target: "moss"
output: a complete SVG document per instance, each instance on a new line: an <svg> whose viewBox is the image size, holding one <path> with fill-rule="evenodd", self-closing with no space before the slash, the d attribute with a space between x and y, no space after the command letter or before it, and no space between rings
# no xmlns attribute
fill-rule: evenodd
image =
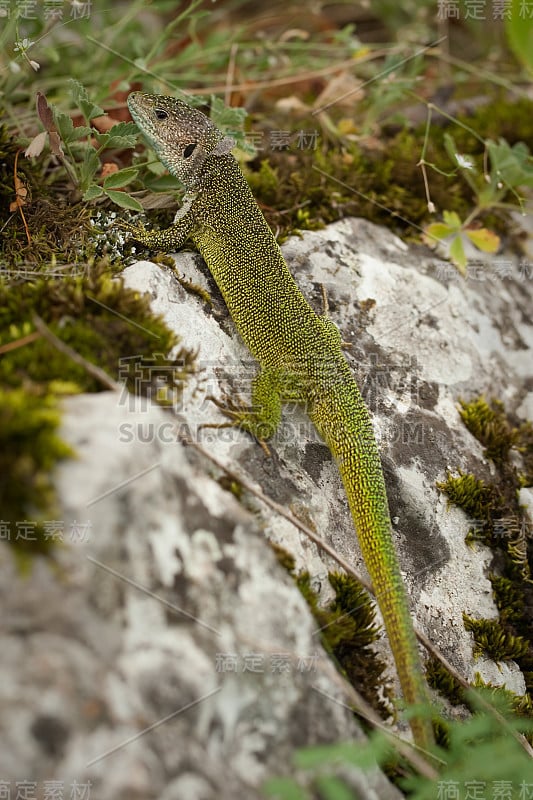
<svg viewBox="0 0 533 800"><path fill-rule="evenodd" d="M45 178L41 175L38 162L24 157L20 149L20 143L9 137L4 127L0 127L0 217L2 221L2 253L3 257L2 274L24 278L39 273L56 274L61 271L67 276L78 270L81 261L91 256L95 252L92 242L91 209L88 205L68 203L63 186L53 193ZM20 183L19 191L25 192L22 207L13 214L9 206L15 199L15 157L18 152L17 179Z"/></svg>
<svg viewBox="0 0 533 800"><path fill-rule="evenodd" d="M435 657L429 657L426 668L426 677L429 685L443 695L454 705L463 705L466 701L465 691L460 684Z"/></svg>
<svg viewBox="0 0 533 800"><path fill-rule="evenodd" d="M477 690L476 695L469 691L465 691L462 687L447 671L437 659L430 658L428 662L427 677L429 684L443 695L455 706L463 705L472 713L479 712L482 707L479 703L477 692L481 691L491 705L498 708L500 713L509 714L528 719L533 718L533 703L530 694L518 695L503 686L497 686L483 681L477 672L472 687ZM447 749L449 743L448 725L441 719L434 720L437 742ZM531 735L525 734L531 744L532 740Z"/></svg>
<svg viewBox="0 0 533 800"><path fill-rule="evenodd" d="M463 613L464 628L473 633L475 643L474 650L474 656L485 654L496 662L514 660L526 655L530 644L522 637L513 635L505 631L499 622L495 620L483 619L476 620Z"/></svg>
<svg viewBox="0 0 533 800"><path fill-rule="evenodd" d="M387 143L386 153L365 150L363 146L348 140L333 147L327 146L312 153L300 150L297 155L275 152L271 153L268 167L262 162L254 173L254 163L248 168L247 178L269 224L282 238L299 229L309 228L314 229L347 216L360 216L392 228L399 233L411 233L410 226L401 216L416 224L427 221L428 214L422 177L413 155L414 150L413 137L403 131ZM465 199L463 210L468 207Z"/></svg>
<svg viewBox="0 0 533 800"><path fill-rule="evenodd" d="M354 578L338 573L330 573L328 578L337 595L327 609L319 608L318 597L311 587L309 573L303 573L297 577L296 582L302 594L306 600L319 626L323 645L337 663L342 673L357 689L371 706L383 717L390 716L390 707L387 701L391 699L391 687L384 682L385 663L373 652L372 645L378 636L378 630L375 624L375 610L367 593Z"/></svg>
<svg viewBox="0 0 533 800"><path fill-rule="evenodd" d="M292 554L278 544L271 541L269 543L280 565L294 578L295 564L295 560Z"/></svg>
<svg viewBox="0 0 533 800"><path fill-rule="evenodd" d="M241 483L235 480L231 477L227 475L221 475L218 481L219 485L226 491L230 492L236 499L241 500L243 497L243 488Z"/></svg>
<svg viewBox="0 0 533 800"><path fill-rule="evenodd" d="M504 412L502 403L494 399L490 405L481 397L470 403L460 400L460 415L466 427L485 448L485 456L490 459L500 464L506 460L512 447L516 445L518 433L516 429L511 426Z"/></svg>
<svg viewBox="0 0 533 800"><path fill-rule="evenodd" d="M0 389L0 473L2 477L0 484L0 505L2 509L2 539L10 543L21 567L29 567L29 557L38 553L50 555L56 540L45 523L56 518L55 497L51 474L58 461L74 455L72 451L57 435L60 415L56 398L40 390L14 389Z"/></svg>
<svg viewBox="0 0 533 800"><path fill-rule="evenodd" d="M32 314L38 314L56 335L90 362L97 364L116 380L125 380L130 391L155 397L162 385L166 387L170 396L174 396L194 370L194 354L181 347L172 360L165 355L178 345L177 337L168 329L162 320L151 313L148 297L124 288L121 279L113 277L105 261L88 267L87 275L63 280L38 280L13 287L0 283L0 346L8 345L33 332ZM81 391L101 391L104 387L80 365L58 351L41 336L25 346L10 351L0 361L0 382L11 387L47 384L53 381L70 381Z"/></svg>
<svg viewBox="0 0 533 800"><path fill-rule="evenodd" d="M518 501L518 492L521 487L528 484L532 443L531 422L519 423L506 414L502 404L493 399L490 404L481 397L471 402L461 401L461 415L469 430L485 447L485 456L493 462L497 470L498 479L489 485L471 475L464 483L459 480L437 485L446 492L452 501L478 520L483 522L482 526L471 534L470 540L479 539L493 548L504 551L509 577L529 581L531 573L530 565L531 555L531 538L528 531L528 522Z"/></svg>
<svg viewBox="0 0 533 800"><path fill-rule="evenodd" d="M334 572L328 575L329 581L335 592L336 596L329 609L333 614L338 613L347 616L353 626L353 635L350 640L350 646L362 648L368 647L377 639L378 629L375 623L375 612L373 604L368 594L354 578L341 573Z"/></svg>
<svg viewBox="0 0 533 800"><path fill-rule="evenodd" d="M58 539L48 535L45 521L55 519L56 509L51 473L58 460L74 454L58 437L56 430L59 423L59 398L66 393L101 391L104 387L80 365L58 350L46 339L35 332L33 318L36 313L58 337L88 361L104 369L112 379L123 382L132 393L150 397L161 405L174 405L180 397L185 382L195 370L194 354L178 345L178 339L150 309L149 298L124 287L121 280L113 277L108 262L88 266L85 276L48 280L41 278L12 287L0 281L0 382L2 389L1 463L2 467L2 518L14 533L26 519L34 528L31 538L4 537L13 547L16 555L27 557L40 553L51 554ZM173 349L173 358L167 355Z"/></svg>
<svg viewBox="0 0 533 800"><path fill-rule="evenodd" d="M308 195L308 191L317 179L312 169L312 163L308 156L298 156L296 161L294 156L288 156L285 152L281 158L279 153L274 152L270 161L264 159L260 161L259 168L254 169L256 163L244 167L245 176L259 205L279 243L283 243L290 235L299 235L301 230L316 230L324 227L324 222ZM310 185L306 187L300 170L294 171L295 163L300 165L302 171L307 175Z"/></svg>
<svg viewBox="0 0 533 800"><path fill-rule="evenodd" d="M378 139L361 137L356 141L348 137L323 140L322 146L313 151L294 149L268 152L268 160L257 159L246 167L247 179L270 225L281 241L300 229L315 228L347 216L359 216L392 229L400 235L418 237L418 229L433 220L428 211L423 177L418 162L423 151L426 129L425 122L413 128L383 128ZM527 99L508 100L497 92L491 102L469 114L458 114L455 121L432 125L425 154L425 160L437 169L428 169L431 198L438 210L454 211L464 220L476 204L472 188L454 168L444 142L444 133L451 133L460 152L472 156L477 163L479 175L483 175L484 140L504 137L511 145L519 141L531 142L533 138L533 103ZM494 230L508 229L506 212L493 210L479 217ZM287 128L287 118L280 118L279 129ZM477 138L467 129L476 131Z"/></svg>
<svg viewBox="0 0 533 800"><path fill-rule="evenodd" d="M247 179L254 194L260 193L263 203L273 206L280 199L278 195L279 189L279 180L277 172L269 163L266 159L261 160L259 170L251 172L247 170Z"/></svg>
<svg viewBox="0 0 533 800"><path fill-rule="evenodd" d="M487 695L487 699L502 712L513 712L516 716L529 719L533 718L533 702L530 694L518 695L503 686L497 686L489 682L483 681L479 673L476 673L473 688L481 691ZM531 731L527 738L531 745L533 738Z"/></svg>
<svg viewBox="0 0 533 800"><path fill-rule="evenodd" d="M457 505L476 520L476 526L468 533L467 542L481 541L492 549L494 555L493 570L490 576L494 598L500 614L499 622L492 620L474 620L465 614L465 626L474 634L476 655L483 651L496 660L515 659L523 672L530 701L533 691L533 618L529 610L533 607L533 584L531 580L531 567L533 563L533 544L528 521L518 499L519 489L530 481L533 436L531 422L520 422L506 412L502 404L494 400L488 402L482 396L469 402L461 401L461 415L468 428L485 448L485 457L492 460L494 476L490 483L471 475L450 476L437 486Z"/></svg>
<svg viewBox="0 0 533 800"><path fill-rule="evenodd" d="M458 113L457 122L453 127L453 136L460 152L476 155L483 155L484 146L481 141L472 135L467 128L473 129L483 140L487 139L496 140L503 138L513 145L521 141L528 143L533 142L533 102L526 98L509 98L506 91L497 91L488 103L479 106L472 113ZM439 144L446 128L436 128L434 134L436 143Z"/></svg>
<svg viewBox="0 0 533 800"><path fill-rule="evenodd" d="M499 512L503 506L503 499L495 486L488 485L481 479L476 478L473 474L465 474L458 470L458 476L454 476L449 473L445 482L437 482L437 488L444 492L449 498L449 503L457 506L474 519L488 521L495 512Z"/></svg>
<svg viewBox="0 0 533 800"><path fill-rule="evenodd" d="M522 470L519 474L520 487L529 487L533 486L533 425L529 420L519 425L516 448L522 459Z"/></svg>
<svg viewBox="0 0 533 800"><path fill-rule="evenodd" d="M93 251L90 207L83 204L66 204L60 182L51 188L35 163L19 154L16 176L27 192L23 213L30 233L30 243L20 212L12 213L9 207L15 196L15 157L21 146L0 129L0 210L3 220L3 263L0 272L0 377L2 396L2 502L3 537L19 560L41 553L51 554L61 537L50 532L48 523L58 515L51 476L56 462L72 454L56 433L60 417L60 397L66 393L101 391L104 387L86 369L59 351L34 328L34 315L38 315L59 339L135 394L147 395L162 404L175 403L194 368L194 354L180 347L177 338L150 309L149 298L127 289L116 275L121 266L89 257ZM24 524L29 531L24 539L21 532Z"/></svg>
<svg viewBox="0 0 533 800"><path fill-rule="evenodd" d="M488 575L492 585L494 599L500 614L500 620L504 623L515 623L519 621L525 612L525 598L523 589L521 585L504 576L499 576L495 574Z"/></svg>

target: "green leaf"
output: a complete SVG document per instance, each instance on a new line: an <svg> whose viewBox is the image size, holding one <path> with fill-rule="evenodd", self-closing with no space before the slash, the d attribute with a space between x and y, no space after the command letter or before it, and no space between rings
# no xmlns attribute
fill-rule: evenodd
<svg viewBox="0 0 533 800"><path fill-rule="evenodd" d="M241 107L228 107L219 97L211 96L211 118L215 125L223 130L230 129L232 130L236 128L242 130L247 113L245 109Z"/></svg>
<svg viewBox="0 0 533 800"><path fill-rule="evenodd" d="M528 4L521 0L511 0L509 12L505 20L505 30L508 42L515 56L533 73L533 20L530 14Z"/></svg>
<svg viewBox="0 0 533 800"><path fill-rule="evenodd" d="M138 169L130 167L118 171L106 177L103 184L104 190L120 188L125 186L132 182L137 177Z"/></svg>
<svg viewBox="0 0 533 800"><path fill-rule="evenodd" d="M495 177L510 188L521 185L533 186L533 163L527 145L523 142L518 142L512 148L505 139L501 139L496 143L488 140L487 146L491 162L492 171Z"/></svg>
<svg viewBox="0 0 533 800"><path fill-rule="evenodd" d="M456 230L445 224L446 223L437 222L428 225L424 230L425 238L431 240L443 240L454 233Z"/></svg>
<svg viewBox="0 0 533 800"><path fill-rule="evenodd" d="M154 160L149 161L146 165L147 171L148 171L159 178L167 175L166 168L157 158L154 154ZM149 154L153 153L150 149Z"/></svg>
<svg viewBox="0 0 533 800"><path fill-rule="evenodd" d="M105 115L105 111L91 101L84 86L74 79L70 79L70 89L75 103L82 113L87 122L96 117Z"/></svg>
<svg viewBox="0 0 533 800"><path fill-rule="evenodd" d="M132 122L119 122L110 129L108 133L113 136L128 137L132 136L137 137L139 130L136 124Z"/></svg>
<svg viewBox="0 0 533 800"><path fill-rule="evenodd" d="M113 190L108 190L104 189L105 194L116 204L121 207L130 210L142 212L143 208L138 201L126 193Z"/></svg>
<svg viewBox="0 0 533 800"><path fill-rule="evenodd" d="M166 174L153 178L149 176L145 178L144 183L146 187L155 192L176 192L181 191L183 186L177 178L169 174Z"/></svg>
<svg viewBox="0 0 533 800"><path fill-rule="evenodd" d="M71 117L58 109L53 107L54 120L57 130L63 142L68 143L87 137L91 134L91 127L83 126L74 127Z"/></svg>
<svg viewBox="0 0 533 800"><path fill-rule="evenodd" d="M462 275L466 277L466 269L467 261L462 240L460 235L457 235L450 246L449 252L449 256L452 261L458 268Z"/></svg>
<svg viewBox="0 0 533 800"><path fill-rule="evenodd" d="M500 237L492 231L486 228L479 228L481 229L469 230L465 230L465 234L477 248L484 252L493 253L497 252L500 245Z"/></svg>
<svg viewBox="0 0 533 800"><path fill-rule="evenodd" d="M238 147L245 152L250 153L255 153L255 149L245 138L244 124L247 114L244 108L227 107L219 97L211 96L211 118L215 125L234 139Z"/></svg>
<svg viewBox="0 0 533 800"><path fill-rule="evenodd" d="M74 129L73 123L71 117L63 112L59 111L57 108L53 108L54 116L54 122L62 140L66 142L70 141L71 136Z"/></svg>
<svg viewBox="0 0 533 800"><path fill-rule="evenodd" d="M92 182L95 175L100 168L100 160L93 147L89 145L85 148L84 154L84 158L81 163L79 172L80 180L80 185L83 190L87 189Z"/></svg>
<svg viewBox="0 0 533 800"><path fill-rule="evenodd" d="M457 166L457 157L458 150L455 141L451 135L446 132L443 136L446 151L451 159L455 166Z"/></svg>
<svg viewBox="0 0 533 800"><path fill-rule="evenodd" d="M268 780L263 784L262 788L267 796L276 800L309 800L309 795L304 789L298 786L296 782L289 778L283 778L272 778Z"/></svg>
<svg viewBox="0 0 533 800"><path fill-rule="evenodd" d="M451 212L446 210L443 211L443 215L445 223L449 226L452 231L460 231L462 226L461 221L457 213L453 211Z"/></svg>
<svg viewBox="0 0 533 800"><path fill-rule="evenodd" d="M106 148L127 148L134 147L138 136L138 127L133 123L128 123L122 122L113 126L108 132L104 133L93 131L93 134L99 146Z"/></svg>
<svg viewBox="0 0 533 800"><path fill-rule="evenodd" d="M90 201L96 198L101 196L103 193L103 189L99 185L92 183L85 192L83 196L83 200Z"/></svg>
<svg viewBox="0 0 533 800"><path fill-rule="evenodd" d="M393 750L391 743L385 736L378 732L370 737L367 743L342 742L330 745L320 745L308 747L296 752L293 757L294 762L298 768L311 769L344 762L355 765L363 769L373 768L377 762L384 760Z"/></svg>
<svg viewBox="0 0 533 800"><path fill-rule="evenodd" d="M345 782L336 776L324 776L317 778L316 783L319 790L321 798L325 800L353 800L353 792L347 787Z"/></svg>

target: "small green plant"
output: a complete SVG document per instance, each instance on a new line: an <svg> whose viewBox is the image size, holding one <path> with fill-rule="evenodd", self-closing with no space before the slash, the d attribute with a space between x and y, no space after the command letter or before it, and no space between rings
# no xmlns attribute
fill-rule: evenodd
<svg viewBox="0 0 533 800"><path fill-rule="evenodd" d="M374 770L377 764L390 770L393 764L399 765L400 786L412 800L463 800L467 798L501 798L507 800L527 800L533 788L533 761L520 745L518 733L533 733L533 720L515 717L509 713L509 700L490 688L477 691L496 708L497 714L487 713L475 691L468 692L468 702L475 712L470 719L450 721L447 726L447 747L435 747L436 760L430 759L434 771L425 775L417 774L396 756L392 739L380 732L372 734L366 743L356 742L310 747L296 752L292 760L300 778L279 777L267 781L263 788L266 797L281 800L349 800L358 796L347 776L356 768L364 772Z"/></svg>
<svg viewBox="0 0 533 800"><path fill-rule="evenodd" d="M506 412L501 402L478 397L469 402L461 400L459 412L467 428L485 448L485 456L492 461L493 471L490 483L470 474L448 475L447 480L436 485L448 496L450 502L460 507L475 520L475 525L466 537L466 544L482 543L493 550L494 560L489 578L492 585L494 599L499 612L499 619L474 619L465 614L463 620L466 628L474 635L474 656L483 653L496 661L516 660L524 676L527 693L523 702L531 704L533 684L533 656L530 607L531 603L531 534L529 522L520 503L519 488L531 485L530 459L532 448L531 422L522 422ZM450 687L435 670L434 683L445 691Z"/></svg>
<svg viewBox="0 0 533 800"><path fill-rule="evenodd" d="M134 148L137 142L138 130L134 123L119 122L105 132L99 132L89 123L96 118L104 115L105 111L90 99L87 91L78 81L70 80L73 101L83 117L85 125L74 126L71 116L56 108L51 108L43 94L37 93L37 111L45 130L35 137L25 151L28 156L39 156L48 138L51 153L61 160L72 182L81 195L81 199L87 202L106 197L120 207L142 213L143 205L123 189L136 181L141 165L128 167L109 173L98 182L98 177L102 169L102 156L105 151ZM251 152L241 131L246 112L242 108L228 109L219 98L213 98L211 113L217 125L225 129L231 128L232 135L244 152ZM165 169L155 156L146 165L155 180L147 181L146 185L153 190L178 191L181 187L179 181L171 176L164 175Z"/></svg>
<svg viewBox="0 0 533 800"><path fill-rule="evenodd" d="M71 84L72 96L85 121L85 125L74 126L71 116L57 109L49 106L44 95L37 93L37 111L45 131L37 135L26 150L26 156L40 156L48 137L51 152L61 160L73 184L82 194L82 200L89 201L104 196L121 207L137 211L143 210L139 202L124 191L117 191L133 182L137 176L138 169L130 167L111 173L104 178L101 185L97 183L96 178L102 167L101 158L103 151L120 148L130 148L135 146L138 131L135 123L118 123L105 133L101 133L89 124L92 120L105 114L104 110L90 100L87 92L83 86L72 79ZM96 146L91 145L92 138Z"/></svg>
<svg viewBox="0 0 533 800"><path fill-rule="evenodd" d="M503 507L503 499L495 486L489 484L470 473L462 473L459 469L457 477L449 473L445 482L437 482L436 487L447 495L450 503L459 507L475 520L489 521L494 513L500 511Z"/></svg>
<svg viewBox="0 0 533 800"><path fill-rule="evenodd" d="M475 201L475 206L465 219L461 219L456 211L443 210L443 222L430 223L425 229L424 239L431 247L440 242L446 244L447 254L463 275L466 274L467 258L465 250L465 239L482 252L496 253L500 245L500 239L493 231L478 224L477 220L482 215L499 208L513 207L503 200L509 192L515 196L519 207L523 209L523 199L516 190L521 186L533 187L533 162L526 144L520 141L512 146L502 138L497 142L486 140L482 170L476 163L476 156L461 154L451 134L445 132L444 139L445 148L455 170L450 175L460 174L471 188ZM490 165L487 169L487 157ZM422 158L421 163L428 164Z"/></svg>

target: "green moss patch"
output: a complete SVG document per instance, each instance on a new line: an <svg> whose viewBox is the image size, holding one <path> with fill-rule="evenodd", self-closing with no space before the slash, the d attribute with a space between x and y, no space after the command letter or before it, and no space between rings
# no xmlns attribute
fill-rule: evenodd
<svg viewBox="0 0 533 800"><path fill-rule="evenodd" d="M448 496L450 501L464 510L475 522L467 537L467 543L484 542L494 553L493 570L490 576L495 601L500 613L499 621L486 619L476 620L464 614L465 627L474 634L474 655L483 653L497 661L515 660L524 674L529 704L533 696L533 617L530 610L533 606L533 539L528 518L518 500L520 487L532 485L531 474L533 441L530 422L522 422L506 413L502 404L494 400L490 402L481 397L470 402L460 401L460 414L467 427L485 448L485 455L494 465L495 478L488 482L472 474L448 475L447 480L436 485Z"/></svg>
<svg viewBox="0 0 533 800"><path fill-rule="evenodd" d="M194 355L182 347L171 361L166 355L178 345L178 339L150 309L148 297L124 288L121 280L112 275L106 262L102 261L87 268L87 275L66 279L40 279L13 287L6 284L0 286L0 346L9 345L34 332L33 314L39 315L59 338L87 360L104 369L113 380L127 380L130 391L148 393L160 379L178 387L194 370ZM25 346L11 350L0 359L0 381L7 386L49 385L54 381L66 381L76 387L77 391L100 391L105 388L81 366L53 347L46 339L39 337ZM144 359L146 375L139 374L138 366Z"/></svg>
<svg viewBox="0 0 533 800"><path fill-rule="evenodd" d="M38 391L19 389L0 389L0 496L2 539L12 545L20 566L27 567L29 555L50 553L56 540L44 523L45 518L49 521L55 519L57 510L51 472L58 461L74 455L70 448L59 438L57 431L60 421L60 414L56 400L52 395L44 396Z"/></svg>
<svg viewBox="0 0 533 800"><path fill-rule="evenodd" d="M57 511L51 474L58 461L74 455L57 434L60 418L59 399L66 393L97 392L107 388L83 366L59 350L36 330L33 316L38 315L54 335L87 361L103 369L113 381L123 382L130 392L148 397L163 405L175 405L187 380L195 371L195 354L179 346L178 339L150 309L149 297L125 288L120 278L114 277L108 262L87 265L85 275L63 279L39 279L14 286L0 282L0 358L1 412L2 520L4 524L4 541L12 544L17 555L26 557L40 553L50 554L56 541L44 523L55 518Z"/></svg>
<svg viewBox="0 0 533 800"><path fill-rule="evenodd" d="M390 716L392 691L384 678L385 664L376 654L372 647L378 636L378 629L375 623L375 610L372 601L367 593L353 577L334 572L328 575L330 583L335 591L335 598L327 608L321 608L318 604L318 598L311 587L308 572L297 576L296 582L320 628L321 639L323 644L349 682L355 687L378 714L385 718Z"/></svg>
<svg viewBox="0 0 533 800"><path fill-rule="evenodd" d="M375 606L368 593L354 578L343 573L333 572L328 574L329 581L335 592L335 599L326 607L319 606L319 596L311 587L311 577L307 571L296 575L294 558L284 547L270 543L278 561L295 581L319 627L321 642L336 664L338 669L383 719L391 716L392 689L383 676L387 665L377 656L372 646L379 636L378 628L375 622Z"/></svg>

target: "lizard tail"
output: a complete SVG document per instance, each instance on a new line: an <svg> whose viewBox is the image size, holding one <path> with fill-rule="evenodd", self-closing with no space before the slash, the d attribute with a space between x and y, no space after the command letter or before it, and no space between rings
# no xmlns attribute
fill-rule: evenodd
<svg viewBox="0 0 533 800"><path fill-rule="evenodd" d="M405 702L409 705L421 705L429 702L415 635L406 594L395 550L387 498L380 458L370 418L355 382L341 388L341 397L338 390L324 402L315 406L312 418L338 464L365 563L372 581L377 601L380 608L396 665ZM416 716L411 718L410 723L416 745L426 748L434 741L431 723L428 719Z"/></svg>

